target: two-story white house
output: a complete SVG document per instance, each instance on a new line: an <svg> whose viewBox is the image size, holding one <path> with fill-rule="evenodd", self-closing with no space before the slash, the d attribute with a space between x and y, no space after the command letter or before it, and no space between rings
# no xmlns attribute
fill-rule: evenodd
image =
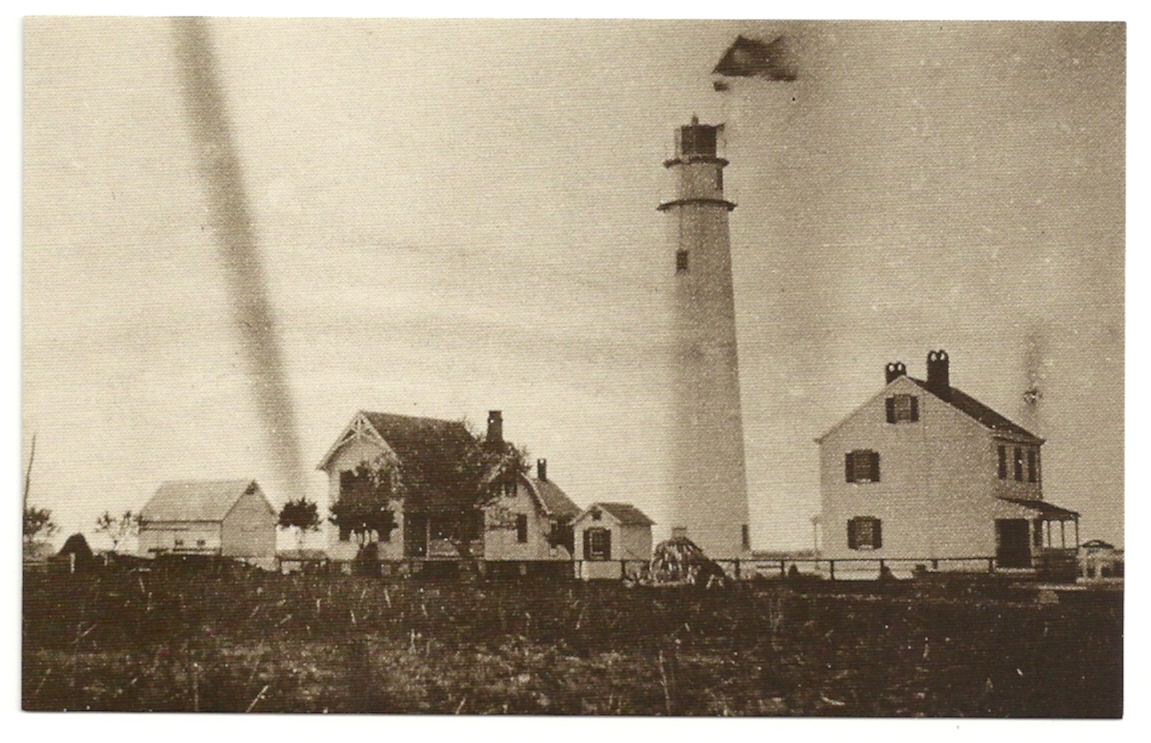
<svg viewBox="0 0 1151 743"><path fill-rule="evenodd" d="M1044 501L1041 450L1045 441L950 384L948 354L941 350L928 353L926 381L909 377L901 361L886 365L886 387L819 438L821 490L821 556L831 559L869 558L945 561L949 558L993 558L998 568L1032 568L1042 556L1078 546L1078 513Z"/></svg>
<svg viewBox="0 0 1151 743"><path fill-rule="evenodd" d="M548 476L546 459L537 461L537 477L521 476L481 513L459 510L435 501L434 497L418 502L411 500L396 504L394 515L396 529L378 536L377 555L382 560L399 560L407 558L456 558L460 553L453 539L464 533L474 534L470 553L485 560L570 560L574 546L570 523L581 511ZM405 457L414 455L413 447L421 446L426 437L421 434L423 429L456 427L467 434L462 422L365 411L359 411L351 420L316 467L329 477L329 505L337 503L348 490L357 486L355 472L361 464L401 467ZM336 560L354 559L360 546L348 529L331 529L327 555ZM487 439L502 442L502 412L489 412ZM465 525L461 520L475 518L478 523Z"/></svg>

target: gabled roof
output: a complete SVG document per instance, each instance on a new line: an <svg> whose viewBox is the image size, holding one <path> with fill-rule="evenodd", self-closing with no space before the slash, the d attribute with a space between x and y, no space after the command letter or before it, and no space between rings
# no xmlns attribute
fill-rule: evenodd
<svg viewBox="0 0 1151 743"><path fill-rule="evenodd" d="M1037 443L1043 443L1042 439L955 387L950 387L950 400L944 400L991 431L1006 433L1030 439ZM908 379L926 391L931 392L926 381L908 377Z"/></svg>
<svg viewBox="0 0 1151 743"><path fill-rule="evenodd" d="M531 488L538 497L539 501L547 515L562 518L575 518L582 510L552 481L525 477Z"/></svg>
<svg viewBox="0 0 1151 743"><path fill-rule="evenodd" d="M646 526L653 525L655 522L649 518L639 509L628 503L610 502L597 502L588 507L580 516L580 518L598 508L603 511L608 513L622 525L635 525Z"/></svg>
<svg viewBox="0 0 1151 743"><path fill-rule="evenodd" d="M165 481L140 511L141 521L157 522L192 521L212 522L223 521L239 499L250 492L258 493L268 507L269 511L274 512L255 480L221 480L217 481Z"/></svg>
<svg viewBox="0 0 1151 743"><path fill-rule="evenodd" d="M993 433L1001 433L1025 439L1033 443L1041 444L1045 441L984 404L955 387L950 387L950 400L945 400L932 392L925 381L905 375L900 375L886 386L876 395L844 417L814 441L820 443L850 419L856 415L873 400L884 393L893 385L898 384L904 379L912 383L963 413Z"/></svg>
<svg viewBox="0 0 1151 743"><path fill-rule="evenodd" d="M317 466L317 469L324 470L342 447L354 438L358 421L364 420L375 435L401 459L421 442L423 432L429 429L448 429L457 426L461 431L466 432L466 428L462 422L422 417L367 411L358 411Z"/></svg>

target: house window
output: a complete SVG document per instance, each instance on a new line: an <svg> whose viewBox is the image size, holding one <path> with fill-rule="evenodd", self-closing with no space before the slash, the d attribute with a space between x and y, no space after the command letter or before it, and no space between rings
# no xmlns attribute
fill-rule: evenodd
<svg viewBox="0 0 1151 743"><path fill-rule="evenodd" d="M528 518L526 514L518 514L516 518L516 523L517 543L528 543Z"/></svg>
<svg viewBox="0 0 1151 743"><path fill-rule="evenodd" d="M202 539L198 539L197 542L197 547L201 547L201 548L206 546L206 540Z"/></svg>
<svg viewBox="0 0 1151 743"><path fill-rule="evenodd" d="M183 547L185 544L185 540L182 538L176 538L174 541L174 546L177 547Z"/></svg>
<svg viewBox="0 0 1151 743"><path fill-rule="evenodd" d="M688 250L678 250L676 254L676 272L679 273L688 271Z"/></svg>
<svg viewBox="0 0 1151 743"><path fill-rule="evenodd" d="M888 423L915 422L919 420L918 397L910 394L899 394L886 398L886 414Z"/></svg>
<svg viewBox="0 0 1151 743"><path fill-rule="evenodd" d="M1005 445L998 445L998 477L1005 480L1007 477L1007 451Z"/></svg>
<svg viewBox="0 0 1151 743"><path fill-rule="evenodd" d="M1033 449L1029 449L1027 453L1028 482L1033 483L1039 482L1038 481L1037 452Z"/></svg>
<svg viewBox="0 0 1151 743"><path fill-rule="evenodd" d="M1014 479L1017 481L1022 481L1023 477L1023 455L1021 447L1014 447Z"/></svg>
<svg viewBox="0 0 1151 743"><path fill-rule="evenodd" d="M584 535L584 545L585 559L594 560L611 560L611 530L599 527L586 529Z"/></svg>
<svg viewBox="0 0 1151 743"><path fill-rule="evenodd" d="M881 520L873 517L856 517L848 521L847 528L848 548L854 550L873 550L882 548Z"/></svg>
<svg viewBox="0 0 1151 743"><path fill-rule="evenodd" d="M855 483L879 482L880 478L879 461L879 453L869 450L857 450L846 453L845 458L845 472L846 482Z"/></svg>
<svg viewBox="0 0 1151 743"><path fill-rule="evenodd" d="M602 516L602 512L598 509L594 509L591 513L592 520L597 521L601 520Z"/></svg>

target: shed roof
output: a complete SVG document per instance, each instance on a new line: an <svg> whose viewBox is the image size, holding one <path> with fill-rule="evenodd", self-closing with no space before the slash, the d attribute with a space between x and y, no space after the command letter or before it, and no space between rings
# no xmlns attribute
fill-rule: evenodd
<svg viewBox="0 0 1151 743"><path fill-rule="evenodd" d="M1001 500L1035 511L1045 517L1057 520L1074 520L1079 518L1079 513L1075 511L1057 506L1051 503L1041 500L1000 497Z"/></svg>
<svg viewBox="0 0 1151 743"><path fill-rule="evenodd" d="M179 521L222 521L240 498L251 492L259 493L270 510L274 512L255 480L218 480L214 481L165 481L141 510L140 516L142 521L162 522Z"/></svg>

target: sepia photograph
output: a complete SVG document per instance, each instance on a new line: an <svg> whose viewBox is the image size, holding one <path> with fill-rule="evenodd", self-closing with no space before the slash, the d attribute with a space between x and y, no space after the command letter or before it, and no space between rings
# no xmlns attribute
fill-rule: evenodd
<svg viewBox="0 0 1151 743"><path fill-rule="evenodd" d="M376 715L909 718L1124 718L1124 693L1127 26L1125 22L29 16L21 20L20 421L23 510L19 705L26 712L336 713Z"/></svg>

